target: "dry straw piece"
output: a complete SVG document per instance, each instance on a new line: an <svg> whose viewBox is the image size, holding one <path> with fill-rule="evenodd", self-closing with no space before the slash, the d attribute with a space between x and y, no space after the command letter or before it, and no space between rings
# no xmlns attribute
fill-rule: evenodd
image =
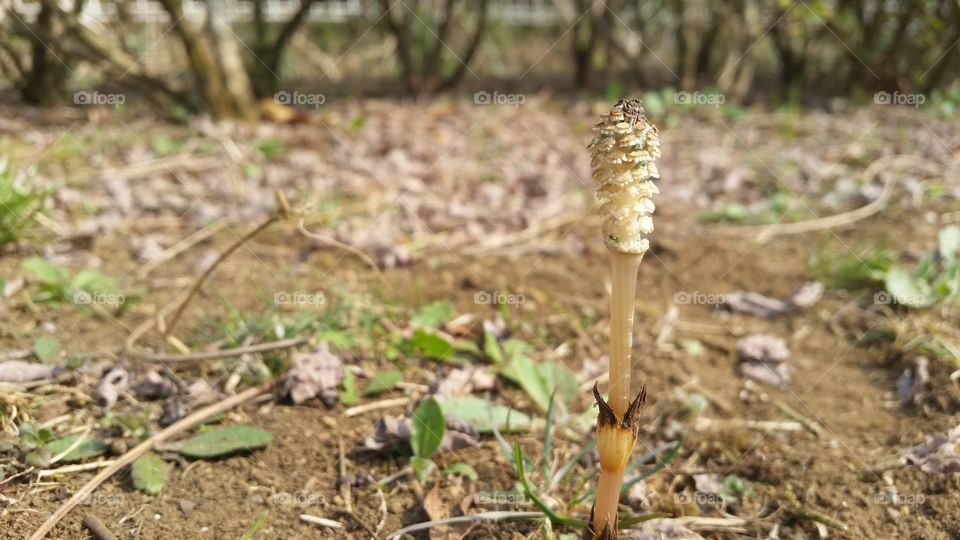
<svg viewBox="0 0 960 540"><path fill-rule="evenodd" d="M654 160L660 155L658 129L646 120L641 104L636 100L620 100L595 128L597 135L589 147L592 153L592 174L598 184L597 197L604 217L603 232L606 245L611 253L611 273L612 277L610 331L609 403L604 401L595 385L594 393L600 409L597 426L597 436L600 459L600 475L590 525L583 534L586 540L611 540L617 538L617 510L624 471L639 432L640 413L645 397L644 388L631 402L630 383L633 317L637 275L643 256L649 248L648 236L654 229L652 217L655 208L651 197L660 192L654 182L660 176Z"/></svg>

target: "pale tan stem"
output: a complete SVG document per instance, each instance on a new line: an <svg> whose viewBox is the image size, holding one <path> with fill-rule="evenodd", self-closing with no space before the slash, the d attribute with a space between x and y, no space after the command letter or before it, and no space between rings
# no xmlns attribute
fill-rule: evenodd
<svg viewBox="0 0 960 540"><path fill-rule="evenodd" d="M637 275L644 254L626 253L611 251L612 277L610 335L609 384L608 402L618 418L622 418L628 407L631 399L630 388L632 336Z"/></svg>
<svg viewBox="0 0 960 540"><path fill-rule="evenodd" d="M593 510L593 518L592 527L594 531L599 532L603 530L607 522L612 520L615 525L621 486L623 482L624 472L622 469L618 471L601 470L597 489L597 493Z"/></svg>

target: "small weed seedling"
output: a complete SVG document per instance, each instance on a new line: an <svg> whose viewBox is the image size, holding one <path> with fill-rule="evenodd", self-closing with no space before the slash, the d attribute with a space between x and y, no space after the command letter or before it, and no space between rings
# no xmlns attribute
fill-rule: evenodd
<svg viewBox="0 0 960 540"><path fill-rule="evenodd" d="M42 211L48 191L39 190L29 185L33 174L16 172L6 159L0 161L0 248L27 237L36 224L36 217Z"/></svg>

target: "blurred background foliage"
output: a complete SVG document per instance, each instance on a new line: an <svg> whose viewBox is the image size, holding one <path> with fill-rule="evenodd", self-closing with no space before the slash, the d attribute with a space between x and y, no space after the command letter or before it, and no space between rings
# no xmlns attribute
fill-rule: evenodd
<svg viewBox="0 0 960 540"><path fill-rule="evenodd" d="M960 1L904 0L668 0L225 0L86 0L17 2L5 0L0 21L0 75L24 102L39 104L69 103L76 92L103 88L136 96L171 116L203 112L218 118L255 118L256 100L299 89L331 95L420 95L455 89L478 90L622 93L624 89L710 91L724 94L727 104L821 104L836 96L871 100L876 92L921 94L950 103L957 102L960 70Z"/></svg>

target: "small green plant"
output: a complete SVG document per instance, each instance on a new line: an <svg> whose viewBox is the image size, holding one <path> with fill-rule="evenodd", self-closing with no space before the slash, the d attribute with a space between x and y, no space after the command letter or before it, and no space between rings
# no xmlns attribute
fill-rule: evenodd
<svg viewBox="0 0 960 540"><path fill-rule="evenodd" d="M803 205L787 191L777 191L772 197L760 203L748 206L738 203L730 203L718 211L703 212L697 215L697 219L702 222L715 223L724 222L742 225L761 225L797 221L804 218Z"/></svg>
<svg viewBox="0 0 960 540"><path fill-rule="evenodd" d="M38 291L33 299L38 302L72 303L81 308L103 307L114 310L120 310L136 296L137 292L122 289L115 278L94 269L85 269L74 275L68 269L38 257L32 257L23 261L22 268L35 279Z"/></svg>
<svg viewBox="0 0 960 540"><path fill-rule="evenodd" d="M875 292L874 299L877 304L888 304L895 303L914 308L927 308L942 302L955 302L960 296L960 227L950 226L939 231L937 249L927 254L911 269L897 263L894 255L879 245L845 256L830 258L817 253L810 261L811 270L831 288L856 289L869 288Z"/></svg>
<svg viewBox="0 0 960 540"><path fill-rule="evenodd" d="M442 443L446 427L445 418L440 404L432 397L428 397L421 402L414 412L411 425L411 447L413 454L411 461L411 465L421 481L425 482L426 478L435 467L432 458Z"/></svg>
<svg viewBox="0 0 960 540"><path fill-rule="evenodd" d="M812 273L829 288L853 290L873 287L882 283L884 274L895 264L896 256L881 243L865 248L860 248L850 252L831 244L816 251L811 257L808 265ZM846 253L839 256L835 247Z"/></svg>
<svg viewBox="0 0 960 540"><path fill-rule="evenodd" d="M8 160L0 158L0 248L17 241L31 239L31 235L36 226L36 218L42 211L49 191L39 189L31 185L33 177L32 171L21 172L14 170Z"/></svg>

